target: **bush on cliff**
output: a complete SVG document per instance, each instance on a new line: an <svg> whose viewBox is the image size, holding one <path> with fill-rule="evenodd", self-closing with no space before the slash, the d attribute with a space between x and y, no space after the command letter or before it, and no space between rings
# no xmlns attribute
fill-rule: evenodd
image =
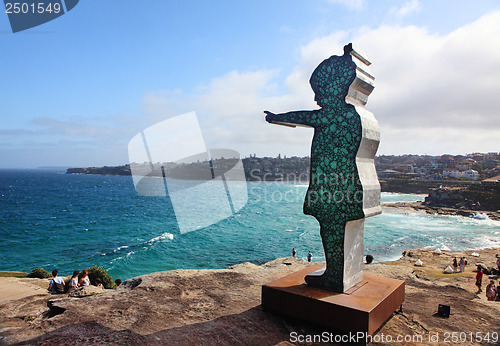
<svg viewBox="0 0 500 346"><path fill-rule="evenodd" d="M91 268L87 269L88 275L91 282L94 286L96 282L96 278L99 278L103 286L107 289L111 289L116 288L116 285L112 278L103 268L96 266L92 266Z"/></svg>
<svg viewBox="0 0 500 346"><path fill-rule="evenodd" d="M41 278L39 279L50 278L51 276L51 274L42 268L34 268L28 276L30 278Z"/></svg>

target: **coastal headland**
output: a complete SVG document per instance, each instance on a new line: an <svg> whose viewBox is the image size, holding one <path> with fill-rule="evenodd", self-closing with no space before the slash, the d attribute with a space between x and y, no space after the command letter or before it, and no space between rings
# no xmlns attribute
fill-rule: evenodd
<svg viewBox="0 0 500 346"><path fill-rule="evenodd" d="M396 203L388 203L381 205L385 208L394 208L411 211L415 210L424 212L428 214L451 215L470 217L476 218L487 217L492 220L500 221L500 212L496 211L480 210L463 209L451 207L447 207L428 205L424 202L398 202Z"/></svg>
<svg viewBox="0 0 500 346"><path fill-rule="evenodd" d="M4 296L0 297L0 344L42 344L46 345L87 344L241 344L283 345L312 336L330 332L304 322L265 312L260 305L261 285L311 265L302 259L282 258L259 266L249 263L244 263L220 270L176 270L149 274L129 279L116 289L100 294L79 298L62 295L50 295L36 287L48 285L48 280L34 279L2 278L2 287L32 286L33 293L20 298L14 297L7 301ZM430 337L439 344L443 344L455 334L467 339L467 344L480 344L478 337L489 335L490 340L499 329L500 302L487 301L483 293L476 294L475 273L477 262L492 268L500 248L476 251L443 251L439 254L434 253L434 249L409 249L405 256L395 261L365 265L364 271L374 274L404 280L406 284L406 296L402 312L395 312L388 322L379 330L373 344L384 344L390 336L394 341L400 336L406 339L405 344L430 344ZM454 256L467 257L469 264L463 273L443 274L444 268L452 263ZM451 316L447 318L436 317L438 304L451 305ZM422 267L413 266L418 258L424 263ZM489 279L485 274L483 281L483 289ZM491 276L497 283L499 276ZM477 258L470 255L477 252Z"/></svg>

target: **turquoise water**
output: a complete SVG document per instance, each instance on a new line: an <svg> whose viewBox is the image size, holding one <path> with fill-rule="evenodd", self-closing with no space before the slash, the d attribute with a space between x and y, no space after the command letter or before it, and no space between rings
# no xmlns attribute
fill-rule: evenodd
<svg viewBox="0 0 500 346"><path fill-rule="evenodd" d="M0 270L30 271L35 267L42 267L50 271L57 267L64 275L94 265L102 266L115 278L125 279L152 272L181 268L223 268L245 261L261 263L280 257L289 256L293 246L297 251L298 257L304 258L309 250L313 253L313 260L321 260L323 256L318 224L314 218L302 214L302 205L307 186L284 183L248 183L249 201L237 214L216 224L197 231L180 234L169 198L140 196L135 192L131 177L114 176L68 175L36 170L28 171L0 170ZM366 220L365 233L365 254L371 253L378 261L398 258L403 250L418 247L439 247L458 250L500 247L500 222L386 209L383 214ZM424 196L383 193L382 203L422 200Z"/></svg>

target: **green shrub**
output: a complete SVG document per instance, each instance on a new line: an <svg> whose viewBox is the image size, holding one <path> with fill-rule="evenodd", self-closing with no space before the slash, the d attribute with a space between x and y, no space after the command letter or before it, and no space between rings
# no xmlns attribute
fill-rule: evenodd
<svg viewBox="0 0 500 346"><path fill-rule="evenodd" d="M38 278L42 279L47 278L51 278L52 276L51 274L42 268L34 268L28 276L30 278Z"/></svg>
<svg viewBox="0 0 500 346"><path fill-rule="evenodd" d="M96 266L92 266L91 268L87 269L88 275L89 278L92 284L95 284L95 279L98 278L100 279L103 286L107 289L111 289L116 288L116 285L112 278L103 268Z"/></svg>

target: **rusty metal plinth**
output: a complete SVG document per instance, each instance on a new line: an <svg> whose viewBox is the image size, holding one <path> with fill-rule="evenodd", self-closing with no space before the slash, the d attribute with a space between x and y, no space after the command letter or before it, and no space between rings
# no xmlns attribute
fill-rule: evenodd
<svg viewBox="0 0 500 346"><path fill-rule="evenodd" d="M381 277L364 273L362 282L355 286L345 293L337 293L308 286L304 283L304 276L322 268L322 265L314 265L262 286L262 307L267 310L309 321L335 330L349 332L365 332L372 334L377 331L401 305L404 299L404 291L405 281Z"/></svg>

